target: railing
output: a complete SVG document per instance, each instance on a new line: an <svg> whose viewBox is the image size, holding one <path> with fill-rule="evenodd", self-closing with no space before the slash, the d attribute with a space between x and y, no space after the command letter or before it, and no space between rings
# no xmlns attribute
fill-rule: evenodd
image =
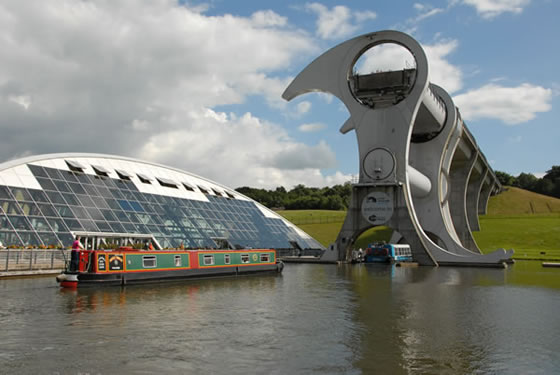
<svg viewBox="0 0 560 375"><path fill-rule="evenodd" d="M305 256L311 256L320 257L324 252L324 250L320 249L300 249L302 250L290 248L288 249L276 249L277 253L277 256L280 258L286 257Z"/></svg>
<svg viewBox="0 0 560 375"><path fill-rule="evenodd" d="M338 223L343 223L346 217L341 215L337 215L335 216L301 217L291 218L288 216L285 217L293 224L296 225L317 224Z"/></svg>
<svg viewBox="0 0 560 375"><path fill-rule="evenodd" d="M70 260L70 254L71 250L63 250L59 249L53 250L29 249L4 249L0 251L0 272L12 271L45 270L64 269L66 262Z"/></svg>

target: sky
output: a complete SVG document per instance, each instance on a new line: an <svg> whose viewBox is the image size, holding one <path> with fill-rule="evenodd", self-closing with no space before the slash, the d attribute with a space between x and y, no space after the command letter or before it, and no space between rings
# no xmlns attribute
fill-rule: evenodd
<svg viewBox="0 0 560 375"><path fill-rule="evenodd" d="M338 131L350 114L338 99L326 94L306 94L286 103L280 96L292 79L319 55L342 42L365 33L391 29L408 33L422 44L429 60L430 81L448 91L493 169L516 175L523 172L541 176L554 165L560 165L559 95L560 81L558 72L560 25L560 2L556 0L444 0L423 2L405 1L315 1L150 0L3 0L0 4L0 162L31 155L64 152L90 152L125 156L176 167L231 187L291 188L298 184L320 187L346 183L359 173L358 148L354 131L344 135ZM368 65L369 52L358 63Z"/></svg>

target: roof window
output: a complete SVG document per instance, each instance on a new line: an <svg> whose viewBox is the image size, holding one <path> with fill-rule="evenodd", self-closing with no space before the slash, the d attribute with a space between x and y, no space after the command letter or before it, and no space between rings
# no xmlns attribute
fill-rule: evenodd
<svg viewBox="0 0 560 375"><path fill-rule="evenodd" d="M149 184L154 180L148 176L147 175L138 173L137 175L142 183Z"/></svg>
<svg viewBox="0 0 560 375"><path fill-rule="evenodd" d="M182 185L189 191L195 192L195 188L191 185L185 182L182 182Z"/></svg>
<svg viewBox="0 0 560 375"><path fill-rule="evenodd" d="M65 160L66 163L71 171L79 172L83 172L85 168L85 166L78 162L73 160Z"/></svg>
<svg viewBox="0 0 560 375"><path fill-rule="evenodd" d="M102 166L96 165L92 165L92 167L96 174L100 176L104 176L107 177L110 172L110 171Z"/></svg>
<svg viewBox="0 0 560 375"><path fill-rule="evenodd" d="M173 188L177 189L178 188L178 184L175 181L168 179L160 177L156 177L157 181L159 182L161 186Z"/></svg>
<svg viewBox="0 0 560 375"><path fill-rule="evenodd" d="M115 170L120 178L124 180L131 180L131 177L133 177L133 175L124 170L120 169L115 169Z"/></svg>

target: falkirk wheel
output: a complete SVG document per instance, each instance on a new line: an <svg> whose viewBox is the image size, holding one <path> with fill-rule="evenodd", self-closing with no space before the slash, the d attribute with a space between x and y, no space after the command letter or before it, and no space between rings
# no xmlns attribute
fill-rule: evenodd
<svg viewBox="0 0 560 375"><path fill-rule="evenodd" d="M359 152L359 182L353 185L350 205L342 228L336 240L324 253L322 260L349 260L353 244L360 234L372 227L383 225L393 229L392 242L409 243L414 260L422 265L502 266L512 258L513 250L500 249L483 255L472 236L472 230L479 230L478 214L484 214L491 194L497 192L501 187L493 171L461 118L459 111L446 91L440 87L430 83L428 62L424 51L418 42L408 35L397 31L381 31L356 37L333 47L312 62L292 81L283 94L283 98L289 100L308 92L321 92L333 94L344 103L351 115L339 130L344 134L352 130L356 133ZM369 48L388 43L404 47L415 58L415 68L364 74L354 73L354 65Z"/></svg>

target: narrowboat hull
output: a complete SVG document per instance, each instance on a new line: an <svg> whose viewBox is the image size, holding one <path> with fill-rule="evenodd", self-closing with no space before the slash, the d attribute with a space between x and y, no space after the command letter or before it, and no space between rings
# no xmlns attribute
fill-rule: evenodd
<svg viewBox="0 0 560 375"><path fill-rule="evenodd" d="M89 251L81 250L79 256L79 265L77 271L68 269L56 277L61 287L70 288L104 285L125 285L220 277L231 277L266 273L270 274L281 273L283 269L283 263L277 260L276 251L267 249L257 250L189 250L167 251L140 251L119 249L115 251L103 251L99 250Z"/></svg>

